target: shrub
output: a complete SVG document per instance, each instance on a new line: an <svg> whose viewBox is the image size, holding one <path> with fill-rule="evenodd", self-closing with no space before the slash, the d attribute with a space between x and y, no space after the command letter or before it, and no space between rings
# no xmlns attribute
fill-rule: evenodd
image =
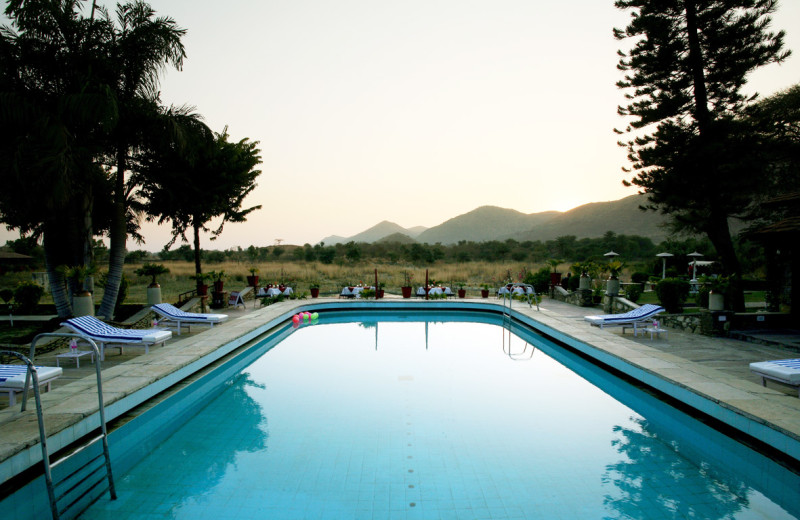
<svg viewBox="0 0 800 520"><path fill-rule="evenodd" d="M642 284L648 281L650 276L648 273L640 272L635 272L631 274L631 281L634 283L640 283Z"/></svg>
<svg viewBox="0 0 800 520"><path fill-rule="evenodd" d="M44 289L39 285L33 282L23 281L25 282L20 282L14 292L14 298L19 312L23 314L32 313L35 309L44 293Z"/></svg>
<svg viewBox="0 0 800 520"><path fill-rule="evenodd" d="M580 282L580 275L574 275L569 278L569 284L568 288L570 291L574 291L578 290Z"/></svg>
<svg viewBox="0 0 800 520"><path fill-rule="evenodd" d="M642 288L640 284L630 285L626 286L626 297L630 302L636 303L640 297L642 293Z"/></svg>
<svg viewBox="0 0 800 520"><path fill-rule="evenodd" d="M528 272L524 278L523 283L533 285L537 293L538 294L542 294L548 291L550 279L550 269L546 267L542 267L538 272Z"/></svg>
<svg viewBox="0 0 800 520"><path fill-rule="evenodd" d="M676 278L665 278L658 283L656 287L657 295L661 304L668 313L679 313L681 310L681 306L686 300L688 296L690 287L688 282L684 280Z"/></svg>

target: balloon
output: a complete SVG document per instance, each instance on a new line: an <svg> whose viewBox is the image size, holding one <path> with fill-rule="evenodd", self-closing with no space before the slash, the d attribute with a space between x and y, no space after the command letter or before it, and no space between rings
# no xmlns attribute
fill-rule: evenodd
<svg viewBox="0 0 800 520"><path fill-rule="evenodd" d="M293 321L292 327L296 329L297 328L299 327L299 321Z"/></svg>
<svg viewBox="0 0 800 520"><path fill-rule="evenodd" d="M307 313L303 313L303 321L307 322L308 320L309 322L309 314Z"/></svg>
<svg viewBox="0 0 800 520"><path fill-rule="evenodd" d="M319 314L316 312L315 312L311 314L311 319L314 320L318 319L319 318Z"/></svg>
<svg viewBox="0 0 800 520"><path fill-rule="evenodd" d="M295 324L299 323L300 319L299 315L294 315L292 318L293 323L295 323Z"/></svg>

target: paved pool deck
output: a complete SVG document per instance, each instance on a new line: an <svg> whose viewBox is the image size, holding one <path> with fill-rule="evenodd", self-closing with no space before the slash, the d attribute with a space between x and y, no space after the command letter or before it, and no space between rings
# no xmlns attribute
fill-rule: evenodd
<svg viewBox="0 0 800 520"><path fill-rule="evenodd" d="M754 437L787 456L790 464L800 468L800 400L795 389L774 382L763 388L759 378L748 371L750 362L799 356L791 349L723 338L714 338L672 330L658 338L589 326L582 317L599 311L545 299L538 310L516 302L512 305L515 316L560 341ZM126 348L122 354L110 348L103 363L103 388L107 420L113 420L177 385L183 385L205 367L241 348L301 310L320 309L321 314L333 308L403 307L441 309L479 309L502 310L500 299L435 300L388 298L376 301L322 298L313 300L290 300L257 309L250 300L246 309L228 309L229 321L212 329L198 327L145 354L142 348ZM65 373L42 398L50 453L56 453L99 427L95 366L83 357L79 370L72 359L61 363ZM34 402L31 395L26 412L21 412L19 402L12 408L7 407L5 397L0 402L0 485L42 460ZM55 355L60 351L54 351L36 358L37 365L55 366Z"/></svg>

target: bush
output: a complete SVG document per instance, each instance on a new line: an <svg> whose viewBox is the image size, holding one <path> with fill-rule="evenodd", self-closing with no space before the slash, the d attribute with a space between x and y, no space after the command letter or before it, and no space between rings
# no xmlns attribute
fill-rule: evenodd
<svg viewBox="0 0 800 520"><path fill-rule="evenodd" d="M523 283L533 285L538 295L539 294L543 294L547 292L549 288L550 276L550 269L547 267L542 267L538 272L528 272L523 281Z"/></svg>
<svg viewBox="0 0 800 520"><path fill-rule="evenodd" d="M631 281L634 283L638 283L642 284L648 281L650 276L648 273L639 272L635 272L631 274Z"/></svg>
<svg viewBox="0 0 800 520"><path fill-rule="evenodd" d="M20 282L14 292L14 298L17 308L17 312L24 314L32 313L35 309L44 293L44 289L39 285L33 282Z"/></svg>
<svg viewBox="0 0 800 520"><path fill-rule="evenodd" d="M677 313L681 312L681 306L686 300L688 296L690 287L688 281L676 278L665 278L658 283L656 287L656 292L661 304L668 313Z"/></svg>
<svg viewBox="0 0 800 520"><path fill-rule="evenodd" d="M580 275L574 275L569 278L569 284L568 289L571 291L575 291L579 289L580 281Z"/></svg>
<svg viewBox="0 0 800 520"><path fill-rule="evenodd" d="M642 293L642 287L638 283L633 285L628 285L625 290L626 294L626 299L634 303L636 303L640 297Z"/></svg>

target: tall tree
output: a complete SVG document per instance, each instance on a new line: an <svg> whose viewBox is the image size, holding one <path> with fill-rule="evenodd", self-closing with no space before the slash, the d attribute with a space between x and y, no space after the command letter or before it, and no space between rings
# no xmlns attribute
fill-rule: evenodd
<svg viewBox="0 0 800 520"><path fill-rule="evenodd" d="M757 159L758 141L751 139L751 126L741 116L749 100L741 92L749 73L762 65L785 60L789 53L783 50L784 32L769 32L770 17L777 5L774 0L616 0L615 7L632 10L632 20L624 30L613 29L618 40L632 38L635 44L628 52L620 51L619 69L626 75L617 85L625 91L629 104L618 109L619 114L631 120L626 131L632 137L620 144L626 148L636 176L624 184L637 186L648 195L648 208L669 214L676 229L708 235L734 283L736 310L744 309L744 301L740 283L741 271L728 224L730 218L741 216L763 184L759 177L768 173Z"/></svg>
<svg viewBox="0 0 800 520"><path fill-rule="evenodd" d="M92 218L96 189L102 189L104 174L96 159L102 147L102 136L116 123L116 103L96 73L101 67L98 58L104 35L102 23L81 14L81 0L47 1L16 1L8 2L5 12L12 26L0 29L0 182L0 221L24 234L42 235L51 289L58 313L63 317L72 313L64 286L64 277L58 265L84 266L92 263L94 225Z"/></svg>
<svg viewBox="0 0 800 520"><path fill-rule="evenodd" d="M261 172L255 168L261 161L257 142L251 142L246 138L236 142L228 141L227 128L218 134L212 134L205 125L195 124L185 145L175 140L161 139L159 147L154 147L153 153L143 161L144 187L148 217L160 224L170 220L172 224L172 242L179 238L187 242L186 232L191 229L194 248L196 274L202 273L200 254L200 231L211 231L214 239L221 234L226 222L244 222L248 214L262 207L258 205L243 210L242 205L245 198L256 186L256 179ZM220 219L219 226L212 231L208 226L215 217Z"/></svg>
<svg viewBox="0 0 800 520"><path fill-rule="evenodd" d="M115 22L103 11L104 19L109 30L109 39L105 72L116 99L119 111L119 121L110 137L109 149L112 156L112 203L109 227L110 249L108 274L99 313L104 316L113 317L123 268L129 225L132 221L129 201L137 189L138 175L129 175L133 155L140 153L144 144L144 134L158 116L158 97L159 75L167 64L180 69L186 55L181 39L186 31L178 27L175 21L167 17L155 17L155 11L146 3L138 0L124 5L117 4Z"/></svg>

